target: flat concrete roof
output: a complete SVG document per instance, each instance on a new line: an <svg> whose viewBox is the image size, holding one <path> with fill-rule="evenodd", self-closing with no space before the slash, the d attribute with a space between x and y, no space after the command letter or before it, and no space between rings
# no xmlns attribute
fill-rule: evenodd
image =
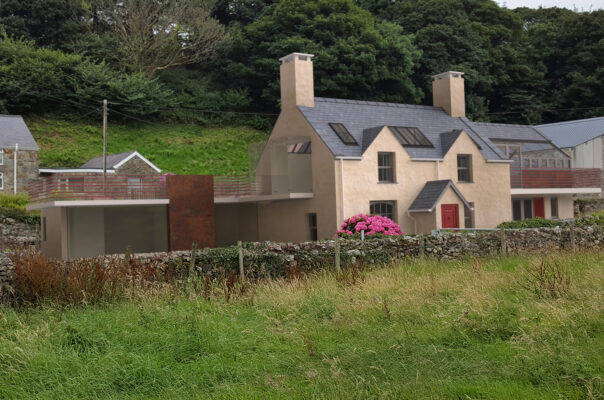
<svg viewBox="0 0 604 400"><path fill-rule="evenodd" d="M52 201L44 203L38 203L27 206L27 210L38 210L55 207L83 207L116 206L131 206L154 205L165 205L169 204L169 199L143 199L139 200L66 200Z"/></svg>
<svg viewBox="0 0 604 400"><path fill-rule="evenodd" d="M230 197L218 197L214 199L214 204L222 204L243 203L271 201L292 200L310 199L313 198L313 193L284 193L282 194L276 194L255 196L243 197L238 197L234 196Z"/></svg>

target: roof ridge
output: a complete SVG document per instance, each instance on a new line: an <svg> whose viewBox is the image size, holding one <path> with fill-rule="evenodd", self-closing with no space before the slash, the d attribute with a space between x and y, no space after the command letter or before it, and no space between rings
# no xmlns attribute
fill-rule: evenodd
<svg viewBox="0 0 604 400"><path fill-rule="evenodd" d="M430 109L438 109L442 110L442 108L433 106L401 103L382 102L363 100L359 100L341 99L333 98L315 97L315 101L323 102L327 102L347 104L354 104L376 106L383 106L399 108L407 108Z"/></svg>
<svg viewBox="0 0 604 400"><path fill-rule="evenodd" d="M533 129L535 128L531 125L523 124L510 124L504 123L486 122L476 121L472 121L468 119L469 122L473 124L485 125L504 126L526 127L533 128Z"/></svg>
<svg viewBox="0 0 604 400"><path fill-rule="evenodd" d="M545 127L557 125L564 125L569 124L582 123L588 121L596 120L600 119L604 119L604 116L600 117L595 117L583 119L564 121L557 122L546 124L535 125L535 127Z"/></svg>

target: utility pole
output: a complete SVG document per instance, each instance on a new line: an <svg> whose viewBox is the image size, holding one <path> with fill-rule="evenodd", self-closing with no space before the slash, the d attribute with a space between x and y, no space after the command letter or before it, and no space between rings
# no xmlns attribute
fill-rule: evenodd
<svg viewBox="0 0 604 400"><path fill-rule="evenodd" d="M105 98L103 101L103 174L105 178L107 171L107 101Z"/></svg>
<svg viewBox="0 0 604 400"><path fill-rule="evenodd" d="M14 159L14 165L13 184L13 189L15 196L17 193L17 186L18 182L17 178L18 168L18 163L17 159L18 155L18 143L15 144Z"/></svg>

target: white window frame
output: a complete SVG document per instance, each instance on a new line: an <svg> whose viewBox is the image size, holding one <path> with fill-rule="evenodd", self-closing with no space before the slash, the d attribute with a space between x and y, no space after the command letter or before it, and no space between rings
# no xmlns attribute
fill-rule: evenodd
<svg viewBox="0 0 604 400"><path fill-rule="evenodd" d="M472 164L472 158L471 154L457 154L457 183L473 183ZM467 160L467 166L460 166L460 162L461 158ZM463 172L467 173L467 180L459 178L465 173Z"/></svg>
<svg viewBox="0 0 604 400"><path fill-rule="evenodd" d="M370 215L378 215L383 216L389 218L396 223L397 217L397 205L395 200L378 200L374 201L370 201ZM392 208L391 215L392 216L384 215L389 213L382 212L381 207L383 204ZM379 208L378 212L372 212L372 208L377 207Z"/></svg>
<svg viewBox="0 0 604 400"><path fill-rule="evenodd" d="M378 183L395 183L395 154L392 152L378 152ZM389 165L383 164L385 165L380 165L380 161L389 160ZM389 175L389 179L382 179L382 174Z"/></svg>

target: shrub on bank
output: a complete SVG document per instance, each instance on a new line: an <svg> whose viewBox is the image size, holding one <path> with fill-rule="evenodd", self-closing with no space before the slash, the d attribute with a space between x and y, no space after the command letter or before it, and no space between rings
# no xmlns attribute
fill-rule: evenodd
<svg viewBox="0 0 604 400"><path fill-rule="evenodd" d="M497 228L510 229L537 228L550 228L558 226L565 226L572 222L568 220L550 220L538 217L536 218L528 219L520 221L510 221L504 222L498 225ZM604 226L604 211L601 211L577 218L574 221L576 226L593 226L595 225Z"/></svg>

